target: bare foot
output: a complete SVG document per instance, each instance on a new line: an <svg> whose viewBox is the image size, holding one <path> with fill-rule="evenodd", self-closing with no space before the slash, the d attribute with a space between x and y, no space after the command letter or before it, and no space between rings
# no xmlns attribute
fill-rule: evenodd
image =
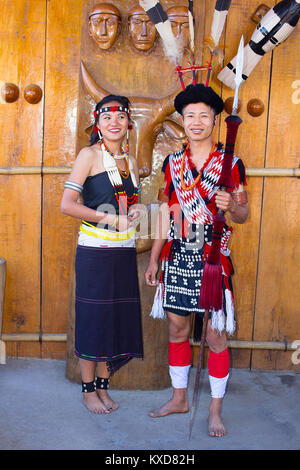
<svg viewBox="0 0 300 470"><path fill-rule="evenodd" d="M102 401L106 408L110 411L114 411L118 409L119 407L118 403L117 403L113 400L111 398L108 394L106 390L102 390L98 389L97 392L97 394L100 400Z"/></svg>
<svg viewBox="0 0 300 470"><path fill-rule="evenodd" d="M222 421L221 416L222 399L216 398L212 398L211 403L209 408L208 427L208 432L209 436L214 437L221 437L225 435L226 434L226 430Z"/></svg>
<svg viewBox="0 0 300 470"><path fill-rule="evenodd" d="M186 389L175 389L178 390L184 390L184 392L178 393L175 392L172 398L166 403L159 408L152 410L149 414L149 416L154 418L166 416L170 414L177 413L185 413L189 411L189 407L187 399Z"/></svg>
<svg viewBox="0 0 300 470"><path fill-rule="evenodd" d="M99 398L96 392L92 392L90 393L84 393L83 399L83 403L87 408L87 409L93 413L98 414L109 414L110 412L105 405Z"/></svg>

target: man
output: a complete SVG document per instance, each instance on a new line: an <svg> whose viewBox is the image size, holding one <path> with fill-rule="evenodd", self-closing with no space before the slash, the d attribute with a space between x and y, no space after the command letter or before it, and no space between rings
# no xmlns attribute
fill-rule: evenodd
<svg viewBox="0 0 300 470"><path fill-rule="evenodd" d="M189 410L187 395L188 374L191 363L191 348L189 342L190 326L190 314L194 313L203 317L204 310L199 307L199 299L203 267L208 255L212 238L213 217L219 209L227 213L231 220L236 223L244 223L248 215L246 194L242 187L245 182L245 169L241 160L234 156L232 170L233 192L221 191L217 186L222 167L224 151L221 145L214 146L212 135L218 114L223 110L224 102L210 87L200 84L188 86L176 98L174 104L177 111L182 115L184 128L188 141L186 148L167 157L163 165L165 180L164 201L161 206L157 226L157 234L152 248L150 262L145 275L147 284L151 286L158 285L156 278L160 254L162 261L163 308L167 315L169 324L169 367L173 391L171 400L149 413L151 417L161 417L173 413L183 413ZM233 298L231 278L233 271L227 246L232 228L226 225L222 237L221 248L223 296L223 308L219 311L210 312L206 340L209 346L208 369L212 396L209 408L208 427L209 435L218 437L223 436L226 432L221 416L222 400L224 396L229 373L229 358L226 335L226 331L234 333Z"/></svg>

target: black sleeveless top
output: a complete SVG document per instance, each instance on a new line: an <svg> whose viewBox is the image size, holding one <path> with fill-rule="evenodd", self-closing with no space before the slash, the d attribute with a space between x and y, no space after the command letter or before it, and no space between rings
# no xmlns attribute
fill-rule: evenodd
<svg viewBox="0 0 300 470"><path fill-rule="evenodd" d="M105 171L94 175L87 177L83 185L82 196L84 205L92 209L102 211L100 212L119 214L120 212L119 206L115 194L114 189L109 179L107 172ZM135 189L130 175L126 179L120 174L124 189L129 199L134 195ZM86 221L95 226L102 226L96 222ZM109 227L103 225L103 229Z"/></svg>

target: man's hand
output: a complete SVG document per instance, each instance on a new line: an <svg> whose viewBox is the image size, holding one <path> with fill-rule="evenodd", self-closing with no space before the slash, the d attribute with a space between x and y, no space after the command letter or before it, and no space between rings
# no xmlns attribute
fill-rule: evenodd
<svg viewBox="0 0 300 470"><path fill-rule="evenodd" d="M225 212L227 211L234 212L236 208L236 204L231 195L232 194L225 192L227 191L220 191L220 190L216 192L216 196L215 200L217 208Z"/></svg>
<svg viewBox="0 0 300 470"><path fill-rule="evenodd" d="M157 286L159 282L156 278L157 273L158 269L158 264L154 262L150 262L150 263L145 273L145 278L146 284L153 287L153 286Z"/></svg>

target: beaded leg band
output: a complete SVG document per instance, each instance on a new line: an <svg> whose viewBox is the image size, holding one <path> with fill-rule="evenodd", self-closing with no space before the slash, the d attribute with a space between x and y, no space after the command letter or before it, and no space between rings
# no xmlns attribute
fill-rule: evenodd
<svg viewBox="0 0 300 470"><path fill-rule="evenodd" d="M108 390L107 389L109 388L109 384L110 380L109 378L105 378L97 377L96 380L96 389Z"/></svg>
<svg viewBox="0 0 300 470"><path fill-rule="evenodd" d="M82 382L82 392L85 393L90 393L95 391L96 389L96 381L90 381L92 382L87 382L89 383Z"/></svg>

